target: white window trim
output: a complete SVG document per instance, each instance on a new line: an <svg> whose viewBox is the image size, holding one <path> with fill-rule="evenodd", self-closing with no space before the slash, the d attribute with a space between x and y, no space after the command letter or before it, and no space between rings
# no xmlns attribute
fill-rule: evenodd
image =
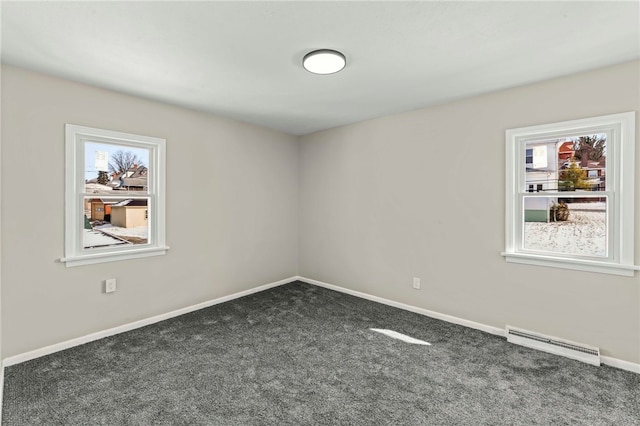
<svg viewBox="0 0 640 426"><path fill-rule="evenodd" d="M65 256L59 260L68 267L162 255L170 248L165 245L165 181L166 170L165 149L166 141L160 138L137 135L70 124L66 124L65 130L66 134L65 211ZM149 149L150 174L149 197L150 201L149 216L149 244L136 246L86 250L83 245L84 211L84 152L85 142L92 141L111 143L126 146L134 146Z"/></svg>
<svg viewBox="0 0 640 426"><path fill-rule="evenodd" d="M505 251L500 254L509 262L629 276L633 276L640 267L634 264L634 210L635 120L635 112L615 114L506 130L506 234ZM521 248L523 219L519 204L524 166L524 141L534 138L552 137L558 134L580 132L588 133L603 129L611 130L613 137L607 141L607 184L611 202L611 213L607 218L613 223L608 229L611 257L601 260L586 259L570 256L564 256L553 253L543 254L523 252Z"/></svg>

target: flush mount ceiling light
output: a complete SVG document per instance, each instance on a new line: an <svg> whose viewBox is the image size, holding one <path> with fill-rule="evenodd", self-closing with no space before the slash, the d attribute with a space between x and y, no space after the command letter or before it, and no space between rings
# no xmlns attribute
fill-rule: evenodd
<svg viewBox="0 0 640 426"><path fill-rule="evenodd" d="M321 49L310 52L303 57L303 67L308 71L315 74L332 74L340 71L346 66L346 59L343 53L334 50L326 49Z"/></svg>

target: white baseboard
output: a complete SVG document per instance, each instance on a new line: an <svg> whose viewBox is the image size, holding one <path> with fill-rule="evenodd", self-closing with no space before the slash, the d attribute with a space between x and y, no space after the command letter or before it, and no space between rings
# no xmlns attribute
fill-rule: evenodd
<svg viewBox="0 0 640 426"><path fill-rule="evenodd" d="M4 359L4 366L10 366L34 359L93 341L139 328L205 308L239 298L285 284L296 281L297 276L256 287L251 289L218 298L148 318L90 334L48 346Z"/></svg>
<svg viewBox="0 0 640 426"><path fill-rule="evenodd" d="M602 364L628 371L635 373L640 374L640 364L622 360L615 358L601 355L601 360Z"/></svg>
<svg viewBox="0 0 640 426"><path fill-rule="evenodd" d="M298 276L296 279L303 282L369 300L427 316L433 318L456 324L475 329L499 336L506 337L505 329L491 326L460 318L424 309L360 292L304 277ZM600 356L601 362L606 365L628 371L640 374L640 364L622 360L616 358L605 356Z"/></svg>
<svg viewBox="0 0 640 426"><path fill-rule="evenodd" d="M127 324L55 344L7 358L0 363L0 411L1 407L4 372L3 368L63 350L155 323L212 306L292 282L299 281L380 303L433 318L475 329L506 338L505 329L491 326L441 313L436 312L338 286L299 276L289 278L194 305ZM605 356L601 356L602 363L609 366L640 374L640 364Z"/></svg>
<svg viewBox="0 0 640 426"><path fill-rule="evenodd" d="M505 337L505 330L502 328L495 327L456 317L421 308L368 294L356 291L304 277L298 277L298 280L308 283L354 296L373 301L412 312L448 322L479 330L492 334Z"/></svg>

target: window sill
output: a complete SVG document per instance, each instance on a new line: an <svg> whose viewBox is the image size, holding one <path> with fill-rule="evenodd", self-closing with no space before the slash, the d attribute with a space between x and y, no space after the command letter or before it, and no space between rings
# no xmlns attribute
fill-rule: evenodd
<svg viewBox="0 0 640 426"><path fill-rule="evenodd" d="M163 255L169 250L169 246L163 246L161 247L151 247L124 251L112 252L94 253L63 258L59 259L61 263L65 263L67 267L72 267L93 264L116 261L140 258Z"/></svg>
<svg viewBox="0 0 640 426"><path fill-rule="evenodd" d="M501 255L504 256L507 262L560 268L583 271L609 274L625 276L634 276L635 270L640 270L640 266L608 262L602 262L589 260L561 258L553 256L547 256L524 253L502 252Z"/></svg>

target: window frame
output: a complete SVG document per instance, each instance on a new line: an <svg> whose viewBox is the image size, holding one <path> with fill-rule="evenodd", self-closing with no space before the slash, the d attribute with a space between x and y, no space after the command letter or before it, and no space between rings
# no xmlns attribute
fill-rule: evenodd
<svg viewBox="0 0 640 426"><path fill-rule="evenodd" d="M69 267L161 255L165 255L168 248L165 243L166 226L165 213L166 160L165 156L166 140L159 138L70 124L65 124L65 246L64 257L59 260ZM84 199L91 194L85 192L85 146L86 142L93 142L149 149L149 183L147 193L137 198L147 198L148 222L148 236L146 244L126 246L110 246L102 248L85 248L83 239L84 219ZM109 195L104 198L115 198Z"/></svg>
<svg viewBox="0 0 640 426"><path fill-rule="evenodd" d="M501 253L508 262L595 272L627 276L633 276L636 270L640 270L639 266L634 265L634 216L635 146L636 142L635 129L635 111L510 129L505 132L506 145L505 250ZM552 139L556 137L565 137L576 133L592 134L599 133L607 133L607 188L598 194L608 197L606 226L609 256L598 259L576 255L547 252L534 253L523 249L524 215L523 198L529 194L524 187L526 142L537 139Z"/></svg>

